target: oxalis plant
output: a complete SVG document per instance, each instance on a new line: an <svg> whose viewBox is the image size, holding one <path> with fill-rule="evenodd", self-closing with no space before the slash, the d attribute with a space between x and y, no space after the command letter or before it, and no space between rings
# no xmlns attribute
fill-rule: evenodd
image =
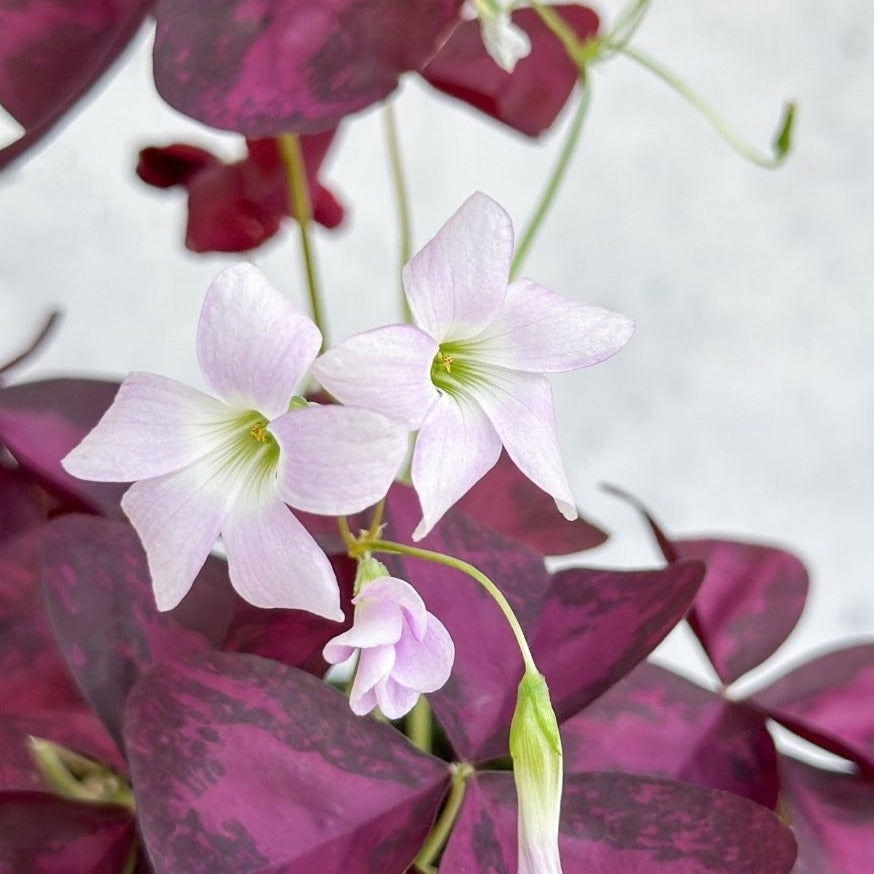
<svg viewBox="0 0 874 874"><path fill-rule="evenodd" d="M4 385L0 398L0 872L54 874L309 874L636 872L640 874L796 874L864 871L874 851L874 712L874 647L868 643L817 655L764 688L736 694L733 684L772 655L795 626L808 592L807 572L793 555L770 545L670 536L636 497L613 490L640 511L665 558L652 570L549 569L545 557L583 552L603 542L607 534L580 516L562 464L548 373L591 367L619 352L633 335L632 320L519 277L520 266L564 177L587 111L590 67L618 56L634 59L680 93L745 157L768 168L788 154L795 108L787 104L770 153L744 145L698 94L630 43L649 3L633 1L608 26L581 4L518 7L496 0L364 0L195 3L188 1L0 2L0 102L22 126L22 137L0 152L0 167L21 156L85 94L146 20L155 20L154 79L162 98L195 120L245 136L246 155L229 163L184 142L143 149L136 171L147 184L187 190L186 246L195 251L251 252L295 218L310 300L309 314L295 307L251 261L229 265L211 282L193 335L206 393L161 375L134 372L120 384L73 378ZM390 96L401 75L415 75L528 137L547 131L568 101L577 101L564 143L530 219L517 238L508 212L487 194L474 191L416 253ZM310 239L313 225L339 226L344 209L317 176L338 127L377 101L383 108L401 237L401 321L329 344ZM713 665L720 687L707 690L645 660L667 633L687 621ZM778 750L770 733L775 723L844 760L843 770L828 770ZM44 340L46 330L0 371L4 381Z"/></svg>

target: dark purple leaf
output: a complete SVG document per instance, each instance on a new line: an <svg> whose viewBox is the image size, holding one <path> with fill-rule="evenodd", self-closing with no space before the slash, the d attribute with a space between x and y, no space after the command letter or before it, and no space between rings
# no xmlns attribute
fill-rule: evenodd
<svg viewBox="0 0 874 874"><path fill-rule="evenodd" d="M121 808L107 805L74 803L40 793L14 792L0 792L0 874L108 874L122 871L131 851L135 838L135 827L131 815Z"/></svg>
<svg viewBox="0 0 874 874"><path fill-rule="evenodd" d="M45 522L54 502L47 493L33 482L23 471L9 467L0 462L0 541Z"/></svg>
<svg viewBox="0 0 874 874"><path fill-rule="evenodd" d="M119 501L127 486L111 483L97 483L76 479L63 470L59 462L92 429L111 403L118 388L118 383L94 380L60 378L16 385L0 389L0 443L5 444L21 466L31 474L38 483L76 508L121 518Z"/></svg>
<svg viewBox="0 0 874 874"><path fill-rule="evenodd" d="M151 6L151 0L80 0L74 4L55 0L17 0L0 5L0 103L25 129L25 136L0 151L0 169L44 135L97 81L128 44L138 30Z"/></svg>
<svg viewBox="0 0 874 874"><path fill-rule="evenodd" d="M874 642L832 651L806 662L749 699L753 705L800 736L838 755L853 761L874 776Z"/></svg>
<svg viewBox="0 0 874 874"><path fill-rule="evenodd" d="M421 73L431 85L529 136L538 136L550 127L566 103L579 76L576 65L570 60L563 46L534 9L518 9L512 14L513 21L529 35L532 52L517 63L513 73L504 72L486 52L477 19L462 23ZM581 41L597 36L599 20L595 12L581 5L559 5L552 7L570 26Z"/></svg>
<svg viewBox="0 0 874 874"><path fill-rule="evenodd" d="M225 637L234 603L224 563L208 561L190 593L179 609L163 614L156 609L145 555L136 532L127 524L99 517L70 514L55 519L40 544L41 572L44 597L56 639L85 697L120 744L122 710L129 690L144 670L159 661L219 646Z"/></svg>
<svg viewBox="0 0 874 874"><path fill-rule="evenodd" d="M503 591L523 626L541 671L545 674L559 718L567 718L602 693L643 659L684 615L704 572L700 563L681 563L656 571L620 572L573 569L549 577L540 555L493 532L465 514L452 509L420 545L465 560L486 574ZM522 668L518 647L495 602L478 584L460 572L417 559L398 561L400 575L416 587L432 612L446 625L456 645L455 663L448 684L428 697L458 755L473 762L506 754L508 734ZM403 526L392 534L405 542L417 517L416 500L411 490L396 488L390 493L387 518Z"/></svg>
<svg viewBox="0 0 874 874"><path fill-rule="evenodd" d="M629 774L574 774L565 778L560 831L560 848L564 871L591 874L770 874L789 874L795 857L795 845L790 831L770 811L736 795L681 783ZM512 775L504 773L481 773L470 780L462 810L440 865L453 874L510 874L516 870L517 856L516 798Z"/></svg>
<svg viewBox="0 0 874 874"><path fill-rule="evenodd" d="M168 103L185 114L214 127L236 131L252 137L274 136L287 132L312 133L334 127L344 117L382 99L396 87L400 73L423 66L457 18L461 0L338 0L329 4L314 4L309 0L214 0L206 15L203 6L194 0L158 0L154 65L157 90Z"/></svg>
<svg viewBox="0 0 874 874"><path fill-rule="evenodd" d="M868 868L874 855L874 783L858 775L825 771L783 755L780 760L782 788L781 809L793 829L798 845L798 859L792 874L860 874Z"/></svg>
<svg viewBox="0 0 874 874"><path fill-rule="evenodd" d="M690 626L700 640L720 679L727 685L763 662L776 651L796 625L804 606L809 585L807 570L794 555L772 546L715 539L671 540L677 558L699 558L707 564L707 573L689 617Z"/></svg>
<svg viewBox="0 0 874 874"><path fill-rule="evenodd" d="M136 173L148 185L159 188L168 188L181 185L185 186L195 177L208 168L221 165L220 159L207 150L184 143L176 143L163 147L147 147L140 150Z"/></svg>
<svg viewBox="0 0 874 874"><path fill-rule="evenodd" d="M605 542L608 535L591 523L581 518L571 522L567 520L558 512L554 500L524 476L503 451L497 464L456 504L456 508L486 526L543 555L563 555L593 548Z"/></svg>
<svg viewBox="0 0 874 874"><path fill-rule="evenodd" d="M125 733L142 834L158 874L236 874L243 871L298 872L311 871L332 874L354 870L363 874L389 874L407 869L429 830L448 783L446 765L415 750L392 726L353 716L344 697L307 673L251 655L214 654L156 666L135 686L127 705Z"/></svg>
<svg viewBox="0 0 874 874"><path fill-rule="evenodd" d="M598 699L562 725L565 773L611 770L664 777L732 792L774 809L779 786L774 745L763 718L741 704L734 703L654 664L643 663Z"/></svg>

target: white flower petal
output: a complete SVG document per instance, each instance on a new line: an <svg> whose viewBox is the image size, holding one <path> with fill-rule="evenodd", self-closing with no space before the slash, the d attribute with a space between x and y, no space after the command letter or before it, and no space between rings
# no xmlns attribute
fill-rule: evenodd
<svg viewBox="0 0 874 874"><path fill-rule="evenodd" d="M509 73L513 72L518 61L530 54L531 50L531 43L527 33L521 28L513 23L508 13L504 12L489 16L481 17L481 34L484 46L491 57L503 70Z"/></svg>
<svg viewBox="0 0 874 874"><path fill-rule="evenodd" d="M226 516L226 495L212 487L201 466L193 465L165 476L136 482L125 494L120 504L139 535L146 553L157 605L160 611L173 610L187 593L215 543Z"/></svg>
<svg viewBox="0 0 874 874"><path fill-rule="evenodd" d="M358 665L350 696L350 708L358 715L363 715L369 712L375 705L375 697L372 693L379 682L391 672L395 658L393 646L386 645L369 648L361 651Z"/></svg>
<svg viewBox="0 0 874 874"><path fill-rule="evenodd" d="M403 636L395 647L395 664L391 676L401 684L421 692L432 692L442 687L449 677L454 659L454 645L448 632L441 622L432 614L428 614L425 636L420 640L413 639L409 636Z"/></svg>
<svg viewBox="0 0 874 874"><path fill-rule="evenodd" d="M379 599L367 599L357 605L354 615L353 626L332 640L332 644L343 647L364 648L385 645L393 645L399 640L404 627L403 618L399 608L392 602Z"/></svg>
<svg viewBox="0 0 874 874"><path fill-rule="evenodd" d="M568 519L576 519L578 514L564 470L556 433L554 404L551 386L545 376L495 368L487 372L488 385L479 386L476 395L510 457L523 474L554 498L561 513Z"/></svg>
<svg viewBox="0 0 874 874"><path fill-rule="evenodd" d="M423 637L427 627L427 609L420 595L408 582L388 575L373 580L366 584L358 595L353 599L353 603L364 605L369 602L379 601L391 604L396 611L402 628L404 616L418 638ZM399 634L389 642L395 643L399 638Z"/></svg>
<svg viewBox="0 0 874 874"><path fill-rule="evenodd" d="M423 518L413 533L414 541L423 538L446 511L480 479L497 462L502 446L498 435L481 408L475 402L463 397L456 398L444 393L432 408L418 435L412 461L412 481L423 509Z"/></svg>
<svg viewBox="0 0 874 874"><path fill-rule="evenodd" d="M409 431L403 424L368 410L330 405L301 408L272 421L269 429L281 447L279 463L279 491L285 502L303 511L326 515L343 515L359 512L384 497L406 455Z"/></svg>
<svg viewBox="0 0 874 874"><path fill-rule="evenodd" d="M133 373L124 380L112 404L92 431L62 461L64 468L74 476L95 481L125 482L156 477L181 469L214 449L234 414L222 403L196 390L168 378L145 373Z"/></svg>
<svg viewBox="0 0 874 874"><path fill-rule="evenodd" d="M248 263L240 263L227 268L214 280L207 292L198 327L197 352L203 375L216 395L230 405L242 410L255 409L269 419L286 412L295 388L318 353L321 343L321 334L313 323L273 287L259 269Z"/></svg>
<svg viewBox="0 0 874 874"><path fill-rule="evenodd" d="M334 347L317 359L312 368L313 374L323 387L342 403L363 407L405 422L410 429L417 429L438 395L430 377L430 369L438 348L435 340L423 331L408 325L391 325L356 335Z"/></svg>
<svg viewBox="0 0 874 874"><path fill-rule="evenodd" d="M337 580L329 561L312 537L278 498L254 509L232 510L221 529L228 557L230 580L237 591L247 602L260 607L278 607L302 609L327 618L342 621Z"/></svg>
<svg viewBox="0 0 874 874"><path fill-rule="evenodd" d="M397 719L403 716L412 709L419 697L419 692L414 689L410 689L397 682L393 676L388 676L375 686L376 697L380 710L387 719Z"/></svg>
<svg viewBox="0 0 874 874"><path fill-rule="evenodd" d="M403 270L404 287L416 324L440 343L449 340L465 339L479 333L494 319L505 297L513 248L513 230L510 218L500 205L483 193L477 192L469 198Z"/></svg>
<svg viewBox="0 0 874 874"><path fill-rule="evenodd" d="M536 373L564 371L591 366L613 355L627 343L634 331L634 323L620 314L567 299L530 280L521 280L509 286L504 304L493 323L474 341L477 355L485 363Z"/></svg>

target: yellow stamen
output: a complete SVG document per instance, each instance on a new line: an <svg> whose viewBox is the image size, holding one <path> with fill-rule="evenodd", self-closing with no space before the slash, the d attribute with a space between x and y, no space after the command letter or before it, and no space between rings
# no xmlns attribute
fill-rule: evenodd
<svg viewBox="0 0 874 874"><path fill-rule="evenodd" d="M258 423L251 427L249 432L253 439L262 443L267 441L268 435L266 428L266 423Z"/></svg>
<svg viewBox="0 0 874 874"><path fill-rule="evenodd" d="M453 356L445 354L439 351L438 350L437 357L438 363L447 373L451 373L451 366L454 360Z"/></svg>

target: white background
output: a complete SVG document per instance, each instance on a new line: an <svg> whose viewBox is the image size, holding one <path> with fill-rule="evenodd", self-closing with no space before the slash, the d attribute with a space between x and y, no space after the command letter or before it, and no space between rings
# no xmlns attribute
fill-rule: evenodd
<svg viewBox="0 0 874 874"><path fill-rule="evenodd" d="M726 4L656 1L636 40L708 97L746 140L767 147L786 97L800 103L795 154L780 171L761 170L736 157L694 112L658 81L622 57L593 70L590 116L568 180L523 273L567 295L618 310L637 320L637 334L627 349L606 365L555 379L560 432L572 485L583 510L615 534L608 545L584 557L587 563L620 567L651 563L657 558L634 511L598 489L599 482L614 482L642 497L671 533L719 533L783 544L804 558L815 587L804 620L775 665L823 645L874 633L874 493L874 343L874 47L874 24L868 0L824 4L810 0L765 0ZM52 305L66 310L63 326L39 359L17 373L17 379L72 373L120 377L137 368L198 384L193 339L202 293L229 256L196 256L183 249L184 194L148 189L133 176L138 147L184 140L234 154L239 143L188 121L159 102L150 80L149 35L145 32L98 92L53 139L0 177L0 361L16 353ZM404 81L397 106L420 246L477 187L496 197L523 226L562 138L562 124L540 143L529 143L410 77ZM348 206L349 219L339 233L318 232L316 243L332 340L397 318L396 238L379 109L375 108L347 122L322 176ZM295 234L292 227L253 257L302 306L306 300ZM697 651L682 634L673 634L661 656L691 674L704 670ZM606 18L619 7L615 0L600 7Z"/></svg>

